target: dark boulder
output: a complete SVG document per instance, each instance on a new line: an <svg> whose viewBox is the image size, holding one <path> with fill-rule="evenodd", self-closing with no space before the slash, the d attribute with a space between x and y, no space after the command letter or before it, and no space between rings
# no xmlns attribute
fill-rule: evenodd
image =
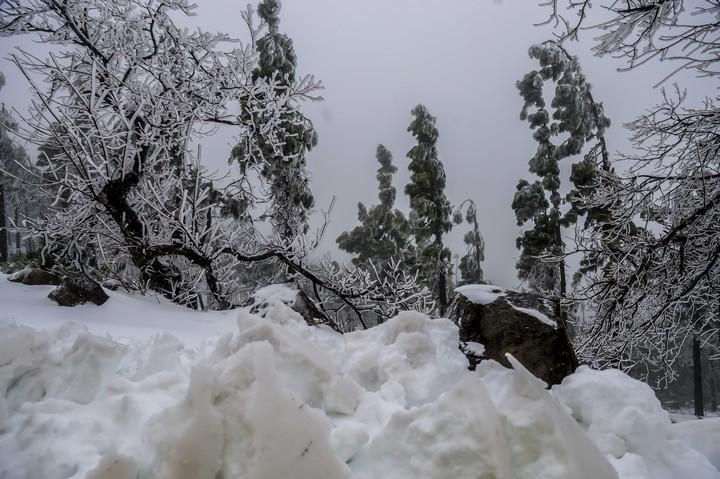
<svg viewBox="0 0 720 479"><path fill-rule="evenodd" d="M68 277L64 277L61 284L54 290L49 293L48 297L62 306L73 307L88 302L98 305L104 304L109 298L101 286L96 282L84 277L78 277L72 278Z"/></svg>
<svg viewBox="0 0 720 479"><path fill-rule="evenodd" d="M461 348L468 358L472 370L482 359L494 359L505 366L510 367L505 355L510 353L535 375L550 385L558 384L578 367L578 362L564 325L552 311L552 305L536 295L510 291L490 285L469 285L458 288L448 316L458 325L461 344Z"/></svg>
<svg viewBox="0 0 720 479"><path fill-rule="evenodd" d="M8 281L20 283L27 285L60 285L60 280L58 276L52 273L42 269L33 267L26 267L12 274L8 277Z"/></svg>

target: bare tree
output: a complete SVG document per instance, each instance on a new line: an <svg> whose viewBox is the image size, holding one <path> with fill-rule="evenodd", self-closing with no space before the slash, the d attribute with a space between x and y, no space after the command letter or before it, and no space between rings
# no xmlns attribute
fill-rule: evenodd
<svg viewBox="0 0 720 479"><path fill-rule="evenodd" d="M256 22L251 7L241 15L248 28L248 41L242 42L226 36L181 28L172 19L193 13L188 0L98 0L94 1L10 0L0 5L0 35L7 36L30 32L55 47L46 59L21 50L11 57L30 83L33 95L32 114L26 121L24 137L41 145L51 145L44 172L33 177L34 185L55 200L43 218L29 222L27 233L43 239L43 253L60 272L81 273L98 279L109 276L119 278L129 289L158 291L177 303L199 308L226 308L238 303L243 288L240 271L246 264L275 263L300 280L318 296L332 296L361 317L363 309L384 310L388 285L362 280L360 271L328 274L304 259L320 238L277 242L259 233L256 201L266 201L253 187L271 150L275 162L285 153L284 144L294 131L308 127L306 118L299 113L298 101L313 98L320 85L312 76L290 78L276 75L254 75L259 60L257 40L269 26ZM221 188L208 176L191 150L191 142L219 125L236 127L246 146L242 177ZM411 279L398 278L396 286L412 283Z"/></svg>
<svg viewBox="0 0 720 479"><path fill-rule="evenodd" d="M720 177L718 155L720 148L720 115L717 98L707 98L701 107L687 107L685 94L677 85L672 92L663 91L662 101L630 125L635 153L622 156L631 165L621 178L607 172L599 176L597 187L586 199L589 204L612 213L608 220L580 234L580 249L598 257L602 267L589 276L579 292L579 296L595 304L596 316L580 333L580 356L597 364L628 368L641 365L647 369L660 369L664 380L673 379L673 364L684 342L699 337L699 344L716 346L718 337L720 236L716 227L720 210ZM598 2L603 9L593 18L589 1L550 0L541 4L552 10L547 22L556 25L559 39L577 39L585 29L600 30L594 49L596 54L615 57L625 61L624 71L654 61L674 62L675 68L667 77L659 78L659 85L680 70L692 70L699 76L714 77L718 75L720 2L713 0L690 2L682 0L635 0Z"/></svg>

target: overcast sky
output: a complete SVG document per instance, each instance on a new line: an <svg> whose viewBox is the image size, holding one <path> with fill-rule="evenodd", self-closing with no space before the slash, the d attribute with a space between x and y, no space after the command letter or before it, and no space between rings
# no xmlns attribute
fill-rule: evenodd
<svg viewBox="0 0 720 479"><path fill-rule="evenodd" d="M531 0L496 1L488 0L284 0L281 27L293 39L298 56L300 73L312 73L325 84L324 102L303 105L319 133L320 143L307 158L318 208L326 208L334 196L337 200L322 249L341 259L348 258L335 250L335 237L356 224L357 202L376 203L375 148L381 142L394 153L399 208L408 207L402 192L408 176L406 153L414 143L406 129L411 119L410 110L421 102L436 116L440 134L439 153L447 174L447 195L454 204L471 197L479 205L479 221L486 243L485 278L507 287L518 286L514 266L518 253L514 244L519 232L510 204L519 178L533 179L526 169L536 146L526 122L519 121L521 102L514 83L536 65L527 56L528 47L551 37L548 27L533 27L548 14ZM593 86L595 99L603 102L613 125L607 134L610 150L628 151L627 131L621 126L658 101L661 90L651 88L672 67L660 64L623 74L615 70L622 65L611 59L597 59L590 54L592 31L568 48L580 57L583 69ZM198 0L198 16L191 21L206 30L227 32L239 38L245 35L240 13L246 2L230 0ZM9 83L0 93L0 100L23 111L27 102L27 88L13 65L4 59L0 65ZM232 142L232 132L224 131L203 141L203 159L211 168L224 168ZM698 98L715 93L710 84L681 73L672 79L691 89L691 97ZM460 225L453 232L448 241L454 253L464 254L462 237L468 226ZM7 57L17 40L0 39L0 56Z"/></svg>

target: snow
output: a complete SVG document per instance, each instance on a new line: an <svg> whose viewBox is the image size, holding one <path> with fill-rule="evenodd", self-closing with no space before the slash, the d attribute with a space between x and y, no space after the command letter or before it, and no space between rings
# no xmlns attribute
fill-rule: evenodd
<svg viewBox="0 0 720 479"><path fill-rule="evenodd" d="M571 409L574 418L585 427L590 437L604 453L614 458L615 467L636 479L671 479L681 477L720 477L720 473L711 463L707 452L703 453L692 447L693 441L678 440L678 426L671 423L669 413L665 411L649 386L633 379L617 370L594 371L582 365L576 373L564 380L562 384L553 388L554 397ZM716 424L710 428L720 435L720 430Z"/></svg>
<svg viewBox="0 0 720 479"><path fill-rule="evenodd" d="M264 319L243 310L211 314L186 311L158 300L113 293L106 305L65 309L45 302L46 288L10 284L0 278L0 476L4 479L128 479L145 476L159 479L312 478L395 479L465 477L508 479L662 479L677 478L720 479L720 423L713 419L673 425L649 387L617 371L596 371L583 367L550 391L510 355L513 370L485 360L471 373L458 346L458 329L449 321L406 312L373 329L341 335L328 328L309 326L273 292Z"/></svg>
<svg viewBox="0 0 720 479"><path fill-rule="evenodd" d="M492 303L499 298L505 296L505 289L493 285L473 284L467 285L461 286L455 289L455 292L461 294L470 301L476 304L485 305Z"/></svg>
<svg viewBox="0 0 720 479"><path fill-rule="evenodd" d="M671 436L681 441L704 455L716 468L720 469L720 450L717 446L720 442L720 418L713 418L711 419L696 420L673 424L671 428Z"/></svg>
<svg viewBox="0 0 720 479"><path fill-rule="evenodd" d="M543 313L533 309L525 308L516 306L508 301L507 303L514 309L525 314L535 318L547 325L557 329L557 323L549 318Z"/></svg>
<svg viewBox="0 0 720 479"><path fill-rule="evenodd" d="M257 305L256 307L264 312L272 305L280 303L291 307L295 302L297 298L298 290L294 289L282 284L273 284L255 290L251 296L253 305Z"/></svg>
<svg viewBox="0 0 720 479"><path fill-rule="evenodd" d="M7 275L0 274L0 323L11 324L16 322L25 326L42 329L57 327L66 322L78 322L87 327L90 333L102 336L111 331L114 340L125 343L131 340L146 340L154 334L159 334L169 331L186 346L198 346L208 338L212 338L235 330L234 318L238 314L230 311L222 312L196 312L173 304L158 296L129 296L121 292L105 291L111 299L102 306L86 304L73 308L58 307L56 303L47 298L47 294L54 289L54 286L30 286L7 282Z"/></svg>
<svg viewBox="0 0 720 479"><path fill-rule="evenodd" d="M475 356L480 357L484 356L485 352L485 346L477 342L468 341L466 342L461 342L460 347L463 352L471 354Z"/></svg>

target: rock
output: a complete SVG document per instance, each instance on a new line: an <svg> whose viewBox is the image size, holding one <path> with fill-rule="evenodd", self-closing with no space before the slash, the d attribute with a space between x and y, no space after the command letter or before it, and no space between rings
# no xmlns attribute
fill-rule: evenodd
<svg viewBox="0 0 720 479"><path fill-rule="evenodd" d="M9 276L7 280L14 282L21 283L27 285L60 285L60 280L57 275L42 269L33 267L26 267Z"/></svg>
<svg viewBox="0 0 720 479"><path fill-rule="evenodd" d="M513 292L489 285L468 285L456 289L456 297L451 305L449 317L458 325L461 344L460 348L468 357L471 371L482 359L493 359L507 367L511 367L505 355L510 353L535 375L550 385L560 384L565 377L574 372L579 364L563 324L553 313L551 305L542 298L532 294Z"/></svg>
<svg viewBox="0 0 720 479"><path fill-rule="evenodd" d="M325 315L319 310L305 292L280 284L275 284L256 289L242 307L250 307L250 313L264 317L271 306L280 303L284 304L300 314L305 320L307 324L311 325L324 324Z"/></svg>
<svg viewBox="0 0 720 479"><path fill-rule="evenodd" d="M98 305L104 304L109 298L101 286L96 282L84 277L74 278L64 277L61 284L54 290L49 293L48 297L62 306L73 307L88 302Z"/></svg>
<svg viewBox="0 0 720 479"><path fill-rule="evenodd" d="M320 311L311 299L304 291L299 290L296 299L291 308L303 316L308 324L318 324L324 322L325 314Z"/></svg>
<svg viewBox="0 0 720 479"><path fill-rule="evenodd" d="M0 272L4 273L8 275L11 275L23 269L26 266L13 261L12 263L4 263L0 264Z"/></svg>
<svg viewBox="0 0 720 479"><path fill-rule="evenodd" d="M108 280L104 280L101 284L102 287L111 291L116 291L122 287L124 285L119 280L115 279L106 279Z"/></svg>

